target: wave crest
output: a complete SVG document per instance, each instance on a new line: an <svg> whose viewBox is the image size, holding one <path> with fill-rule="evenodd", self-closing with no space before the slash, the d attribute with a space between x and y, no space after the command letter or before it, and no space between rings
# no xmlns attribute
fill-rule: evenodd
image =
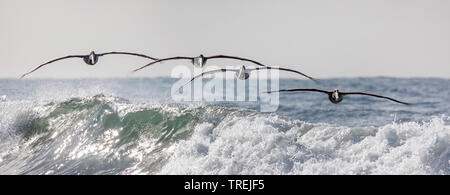
<svg viewBox="0 0 450 195"><path fill-rule="evenodd" d="M135 104L120 98L102 95L80 98L72 98L66 101L45 103L27 102L5 102L1 104L2 112L0 119L1 134L0 153L0 172L6 174L450 174L449 166L450 154L450 128L446 116L435 117L429 121L421 123L416 122L394 123L377 127L351 127L332 125L324 123L309 123L273 114L264 114L253 111L215 105L145 104Z"/></svg>

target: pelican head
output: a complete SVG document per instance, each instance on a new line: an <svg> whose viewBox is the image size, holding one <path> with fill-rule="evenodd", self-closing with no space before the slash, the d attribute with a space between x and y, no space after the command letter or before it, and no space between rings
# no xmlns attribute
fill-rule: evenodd
<svg viewBox="0 0 450 195"><path fill-rule="evenodd" d="M91 53L83 58L85 63L89 65L95 65L98 61L98 55L94 53L96 52L92 51L91 52Z"/></svg>
<svg viewBox="0 0 450 195"><path fill-rule="evenodd" d="M329 99L332 103L336 104L342 101L343 100L343 96L341 95L340 94L338 89L334 89L332 93L329 94Z"/></svg>
<svg viewBox="0 0 450 195"><path fill-rule="evenodd" d="M201 68L202 67L206 64L206 59L201 53L201 55L192 59L192 61L193 65Z"/></svg>
<svg viewBox="0 0 450 195"><path fill-rule="evenodd" d="M242 65L239 71L237 72L236 73L236 77L239 79L243 80L247 80L249 77L249 73L247 73L245 66Z"/></svg>

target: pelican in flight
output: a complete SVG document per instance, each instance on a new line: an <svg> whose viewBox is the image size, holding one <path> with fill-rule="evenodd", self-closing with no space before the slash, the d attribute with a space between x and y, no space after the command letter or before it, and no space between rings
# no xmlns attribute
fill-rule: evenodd
<svg viewBox="0 0 450 195"><path fill-rule="evenodd" d="M145 55L141 54L126 52L110 52L97 54L93 51L90 51L92 52L88 55L69 55L67 56L54 59L38 66L34 69L22 75L20 78L22 78L43 67L44 66L57 61L70 58L82 58L87 65L94 65L98 62L98 58L105 55L116 54L128 55L132 55L147 58L153 60L158 60L158 59Z"/></svg>
<svg viewBox="0 0 450 195"><path fill-rule="evenodd" d="M340 92L339 90L335 89L332 91L327 91L318 89L310 88L297 88L293 89L286 89L275 91L270 91L266 93L283 92L303 91L308 91L319 92L327 94L329 99L332 103L336 104L342 101L344 96L347 95L361 95L372 96L374 97L387 99L395 102L407 105L411 105L408 103L404 102L388 97L375 94L368 93L362 92Z"/></svg>
<svg viewBox="0 0 450 195"><path fill-rule="evenodd" d="M160 59L152 62L139 68L134 70L134 72L138 71L149 66L153 65L153 64L165 61L174 60L190 60L193 65L197 67L202 67L206 64L207 60L212 59L222 58L229 59L233 59L250 62L255 64L259 66L267 66L259 62L249 59L234 56L222 55L207 56L199 55L201 56L193 57L182 57L184 56L173 57Z"/></svg>
<svg viewBox="0 0 450 195"><path fill-rule="evenodd" d="M317 80L305 74L295 70L285 68L277 67L272 67L266 66L262 67L250 68L246 68L242 65L240 69L219 69L200 73L202 74L197 75L190 79L190 80L180 87L180 90L186 85L188 84L197 78L209 74L214 74L214 73L230 71L236 73L235 75L238 79L243 80L247 80L250 76L250 71L267 70L274 69L291 72L302 75L303 76L316 82L318 82Z"/></svg>

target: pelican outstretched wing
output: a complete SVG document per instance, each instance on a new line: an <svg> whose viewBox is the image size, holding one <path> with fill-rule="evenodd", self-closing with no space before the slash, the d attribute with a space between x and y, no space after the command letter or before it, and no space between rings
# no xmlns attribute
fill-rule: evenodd
<svg viewBox="0 0 450 195"><path fill-rule="evenodd" d="M332 92L327 91L313 88L294 88L292 89L285 89L274 91L269 91L265 93L269 93L284 92L303 91L306 91L319 92L327 94L331 94Z"/></svg>
<svg viewBox="0 0 450 195"><path fill-rule="evenodd" d="M57 61L70 58L82 58L86 56L87 55L69 55L67 56L55 59L52 60L38 66L34 69L29 72L26 73L21 76L20 78L24 78L26 76L43 67L44 66Z"/></svg>
<svg viewBox="0 0 450 195"><path fill-rule="evenodd" d="M249 59L235 56L221 55L214 55L216 56L211 56L205 57L206 59L223 58L230 59L234 59L244 61L251 62L259 66L267 66L259 62Z"/></svg>
<svg viewBox="0 0 450 195"><path fill-rule="evenodd" d="M395 102L407 105L410 105L410 103L403 102L389 97L379 95L375 94L368 93L362 92L340 92L341 95L364 95L376 97L381 98L387 99Z"/></svg>
<svg viewBox="0 0 450 195"><path fill-rule="evenodd" d="M311 80L312 80L317 83L321 83L318 80L311 77L301 72L294 70L286 68L277 67L273 67L267 66L266 67L262 67L252 68L246 69L250 71L255 70L272 69L276 69L284 71L292 72L298 74L299 74Z"/></svg>
<svg viewBox="0 0 450 195"><path fill-rule="evenodd" d="M127 52L120 52L112 51L114 52L109 52L98 54L96 55L101 56L113 54L116 54L131 55L142 57L154 60L158 60L159 59L155 58L142 54Z"/></svg>
<svg viewBox="0 0 450 195"><path fill-rule="evenodd" d="M214 70L203 72L202 73L195 76L188 81L180 87L180 89L182 88L197 78L201 77L208 74L212 74L220 72L232 71L237 72L240 70L230 69L216 69L218 70Z"/></svg>
<svg viewBox="0 0 450 195"><path fill-rule="evenodd" d="M192 57L187 57L179 56L177 57L173 57L161 59L156 60L152 62L141 67L134 70L132 71L135 72L136 72L142 69L152 65L156 63L157 63L170 60L177 60L184 59L191 60L194 58Z"/></svg>

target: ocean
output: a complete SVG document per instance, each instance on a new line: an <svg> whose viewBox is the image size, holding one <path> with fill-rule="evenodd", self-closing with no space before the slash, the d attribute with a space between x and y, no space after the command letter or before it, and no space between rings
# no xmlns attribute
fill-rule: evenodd
<svg viewBox="0 0 450 195"><path fill-rule="evenodd" d="M280 93L276 112L261 112L261 101L199 101L177 102L171 96L171 87L178 79L170 78L75 79L71 80L45 79L0 79L0 174L262 174L266 175L303 174L437 174L450 175L450 80L434 78L402 78L374 77L370 78L352 78L322 79L320 85L307 80L287 79L279 80L280 89L295 88L317 88L329 90L373 92L413 104L403 105L391 101L365 96L347 96L340 104L332 104L325 94L309 92Z"/></svg>

